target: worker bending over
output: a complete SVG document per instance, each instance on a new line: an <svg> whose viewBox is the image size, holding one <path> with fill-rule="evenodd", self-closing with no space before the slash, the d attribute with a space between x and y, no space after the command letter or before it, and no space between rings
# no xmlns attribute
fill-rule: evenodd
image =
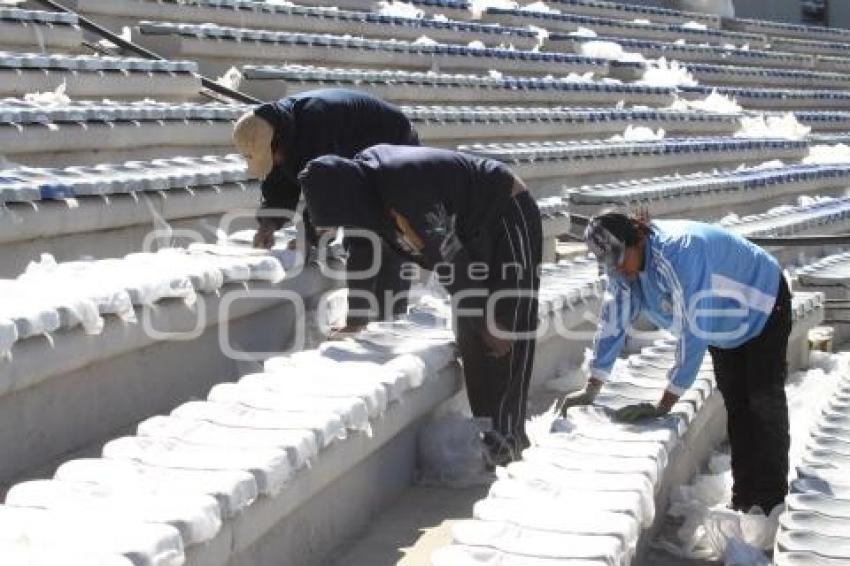
<svg viewBox="0 0 850 566"><path fill-rule="evenodd" d="M526 401L534 357L542 235L540 217L535 201L509 168L496 161L441 149L379 145L363 151L352 160L328 155L311 161L300 176L306 204L317 230L332 230L341 226L370 230L413 264L434 272L453 298L455 332L461 355L469 400L474 416L491 418L493 429L484 433L482 439L490 465L498 465L514 460L529 443L525 431Z"/></svg>
<svg viewBox="0 0 850 566"><path fill-rule="evenodd" d="M378 143L418 145L419 139L415 129L399 108L364 92L342 89L320 89L284 98L276 102L263 104L242 116L236 123L233 134L234 144L245 159L250 173L261 180L262 202L257 216L259 225L254 240L255 247L270 248L274 242L274 232L282 227L291 219L300 199L301 191L297 178L298 174L311 159L328 154L352 157L359 151ZM347 330L354 330L372 319L382 319L406 313L405 293L408 289L398 277L400 258L390 250L384 250L384 261L375 277L379 312L370 312L369 304L357 290L349 294ZM349 271L365 272L373 264L369 242L351 238L346 241ZM383 300L386 295L401 297L394 303L396 311L389 313ZM316 241L309 219L306 214L304 220L307 239L312 243ZM348 283L350 291L369 281L350 279Z"/></svg>
<svg viewBox="0 0 850 566"><path fill-rule="evenodd" d="M757 505L767 514L784 500L787 490L789 440L789 419L784 385L787 377L786 352L791 326L791 294L777 261L764 250L741 237L718 226L690 221L654 221L615 212L606 212L591 219L584 235L589 249L605 267L608 277L608 297L603 307L590 361L590 378L584 390L564 397L562 410L575 405L591 403L609 375L623 347L627 329L641 312L657 326L671 330L678 338L674 364L669 373L669 384L658 405L645 403L621 408L615 416L625 422L664 415L694 382L706 349L711 353L716 380L728 413L728 435L731 446L733 484L732 507L745 513Z"/></svg>

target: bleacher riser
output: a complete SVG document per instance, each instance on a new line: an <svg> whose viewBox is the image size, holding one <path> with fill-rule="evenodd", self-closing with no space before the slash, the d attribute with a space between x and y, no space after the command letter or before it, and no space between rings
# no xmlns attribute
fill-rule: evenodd
<svg viewBox="0 0 850 566"><path fill-rule="evenodd" d="M77 25L62 25L46 24L35 22L27 22L24 26L17 22L5 21L0 21L0 50L21 51L27 51L29 47L37 47L36 51L56 51L68 53L82 53L87 51L83 45L83 33Z"/></svg>
<svg viewBox="0 0 850 566"><path fill-rule="evenodd" d="M577 188L585 185L610 182L625 179L640 179L678 173L683 175L705 170L705 163L708 159L722 167L733 167L743 164L754 165L775 159L793 162L805 156L806 150L798 148L770 148L732 149L725 151L651 153L636 155L582 156L572 159L553 159L547 160L543 157L537 159L506 161L526 182L536 197L564 196L570 188ZM465 151L478 152L473 146Z"/></svg>
<svg viewBox="0 0 850 566"><path fill-rule="evenodd" d="M746 45L756 49L764 49L768 43L766 36L759 34L748 34L736 32L727 32L716 30L695 30L675 26L639 24L614 20L573 18L568 14L561 15L501 8L489 8L482 14L482 21L517 27L532 25L545 28L551 32L570 33L578 31L579 27L592 28L600 35L625 37L635 39L673 42L679 39L684 39L690 43L705 43L718 45L731 44L740 47Z"/></svg>
<svg viewBox="0 0 850 566"><path fill-rule="evenodd" d="M190 5L131 0L122 0L106 3L89 0L64 0L64 5L77 9L114 31L119 31L124 27L133 27L143 20L193 24L207 23L230 27L293 32L343 34L380 39L394 39L412 41L424 35L436 41L447 43L457 43L459 35L467 42L477 40L494 47L503 44L512 44L518 49L530 49L537 44L535 36L489 33L470 30L461 32L433 27L423 28L412 25L394 25L378 22L358 22L335 17L338 13L326 12L324 17L317 17L311 14L276 12L276 6L261 10Z"/></svg>
<svg viewBox="0 0 850 566"><path fill-rule="evenodd" d="M50 167L81 166L123 162L134 160L149 160L179 156L224 155L233 151L231 137L232 123L224 121L182 120L161 121L67 122L50 125L30 124L22 126L0 125L0 147L4 148L4 155L7 159L33 166Z"/></svg>
<svg viewBox="0 0 850 566"><path fill-rule="evenodd" d="M761 213L771 208L792 203L796 197L805 195L832 196L848 196L847 186L836 186L830 183L812 182L793 185L773 185L766 191L725 191L721 193L692 193L670 198L640 199L613 199L609 202L588 203L580 202L571 202L569 206L571 214L590 215L607 206L624 206L628 207L645 206L653 217L681 218L685 217L707 221L715 221L733 212L741 216Z"/></svg>
<svg viewBox="0 0 850 566"><path fill-rule="evenodd" d="M548 51L575 53L581 53L581 44L590 41L609 41L619 44L625 51L639 53L647 58L656 59L663 57L669 61L674 60L683 63L700 63L745 66L757 66L803 70L817 68L815 55L799 53L785 53L776 51L730 50L714 46L686 45L664 42L629 40L618 37L583 38L562 34L554 34L545 41L543 48Z"/></svg>
<svg viewBox="0 0 850 566"><path fill-rule="evenodd" d="M174 229L187 230L208 241L215 241L218 221L223 214L244 211L244 218L231 228L246 228L254 225L253 212L259 199L259 187L255 182L245 185L233 184L212 188L179 189L135 195L111 195L103 197L82 197L68 201L57 200L32 203L10 203L0 210L0 215L4 220L0 225L0 277L13 277L21 273L29 261L38 258L40 253L52 253L60 260L75 260L84 255L97 258L114 257L142 249L143 244L155 230L162 230L161 221L165 221ZM183 241L180 231L175 233L179 241ZM116 241L113 236L122 238Z"/></svg>
<svg viewBox="0 0 850 566"><path fill-rule="evenodd" d="M147 417L169 411L179 403L205 394L216 383L231 381L255 368L257 363L241 362L222 353L219 333L223 331L219 314L223 299L230 293L283 289L300 295L308 308L314 308L318 299L332 284L313 268L279 286L253 282L227 285L220 294L199 294L197 305L190 307L179 300L167 300L148 309L146 316L137 308L139 323L129 324L115 317L108 318L102 334L93 338L79 328L54 334L51 348L46 338L28 338L15 346L12 362L0 362L0 421L4 424L0 442L0 450L5 456L0 464L0 484L7 485L15 479L32 474L52 473L51 464L70 451L88 449ZM278 351L292 340L295 314L291 302L283 298L260 297L237 300L226 310L226 335L234 349L254 352ZM147 315L150 328L177 338L151 335L142 321ZM206 324L198 334L195 329L202 322Z"/></svg>
<svg viewBox="0 0 850 566"><path fill-rule="evenodd" d="M427 71L435 68L443 72L478 73L484 67L519 76L528 75L565 74L576 72L599 71L603 76L607 70L604 65L567 64L555 62L515 60L489 56L476 58L344 48L333 48L308 45L278 45L255 42L241 42L204 38L138 33L134 27L133 38L135 42L170 58L198 60L202 74L221 77L228 69L250 63L261 64L278 64L282 62L305 64L328 65L345 68L375 67Z"/></svg>
<svg viewBox="0 0 850 566"><path fill-rule="evenodd" d="M719 120L698 122L667 120L636 119L626 120L590 122L522 121L498 123L476 122L461 122L457 123L430 121L414 121L421 138L427 143L445 147L467 143L483 143L514 140L556 141L577 140L596 140L622 134L628 125L649 127L654 130L664 129L668 137L681 137L731 135L737 128L737 123Z"/></svg>
<svg viewBox="0 0 850 566"><path fill-rule="evenodd" d="M675 100L672 94L639 93L625 97L619 93L568 91L555 92L542 90L529 90L517 91L505 89L466 87L461 86L449 88L423 88L417 85L395 84L371 84L328 80L324 81L282 80L248 77L241 86L246 92L264 100L273 100L282 96L293 95L319 88L355 88L400 104L493 104L510 107L535 105L552 107L563 106L612 107L627 97L629 105L668 106Z"/></svg>
<svg viewBox="0 0 850 566"><path fill-rule="evenodd" d="M22 97L28 93L54 91L64 83L66 87L65 92L70 97L84 99L98 99L106 98L122 100L138 100L145 97L152 97L162 101L172 101L177 102L196 99L201 83L197 76L187 73L152 73L113 71L77 71L65 72L52 70L48 71L35 69L0 69L0 97Z"/></svg>

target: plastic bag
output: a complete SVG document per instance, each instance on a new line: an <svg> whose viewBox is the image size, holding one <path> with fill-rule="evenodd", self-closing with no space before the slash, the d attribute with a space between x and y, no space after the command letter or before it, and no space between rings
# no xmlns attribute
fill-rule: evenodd
<svg viewBox="0 0 850 566"><path fill-rule="evenodd" d="M492 481L492 475L486 470L483 445L480 439L481 432L490 428L489 419L474 419L459 413L449 413L434 418L423 427L419 435L418 447L419 461L419 482L425 484L433 484L460 487L483 484Z"/></svg>
<svg viewBox="0 0 850 566"><path fill-rule="evenodd" d="M768 517L758 507L748 513L742 513L721 507L711 509L703 521L706 538L716 556L722 556L728 566L769 564L763 550L772 548L778 526L778 517L785 508L778 505Z"/></svg>
<svg viewBox="0 0 850 566"><path fill-rule="evenodd" d="M738 539L731 539L728 544L724 561L725 566L769 566L770 562L763 551Z"/></svg>

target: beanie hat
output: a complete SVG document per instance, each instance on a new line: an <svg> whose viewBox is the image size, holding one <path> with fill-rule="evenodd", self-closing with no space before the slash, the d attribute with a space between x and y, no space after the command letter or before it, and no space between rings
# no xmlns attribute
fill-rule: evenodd
<svg viewBox="0 0 850 566"><path fill-rule="evenodd" d="M274 167L274 161L272 151L272 143L275 133L273 126L266 120L258 116L252 111L241 116L234 126L233 135L234 144L246 161L249 173L253 176L262 179L268 176Z"/></svg>

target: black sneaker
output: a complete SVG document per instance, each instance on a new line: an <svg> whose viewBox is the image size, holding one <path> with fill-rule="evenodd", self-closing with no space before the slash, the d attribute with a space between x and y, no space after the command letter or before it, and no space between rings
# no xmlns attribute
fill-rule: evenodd
<svg viewBox="0 0 850 566"><path fill-rule="evenodd" d="M514 444L511 440L500 433L495 431L487 431L482 433L481 438L484 449L484 458L486 466L491 470L495 469L498 466L504 466L518 459L519 459L519 452Z"/></svg>

